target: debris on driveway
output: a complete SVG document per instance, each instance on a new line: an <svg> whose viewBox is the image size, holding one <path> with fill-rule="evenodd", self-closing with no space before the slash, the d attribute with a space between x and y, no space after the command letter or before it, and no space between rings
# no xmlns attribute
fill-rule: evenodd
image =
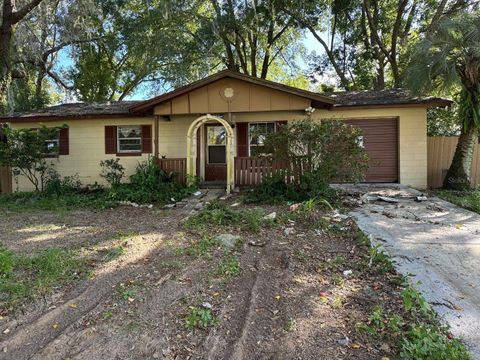
<svg viewBox="0 0 480 360"><path fill-rule="evenodd" d="M398 272L411 276L411 280L440 315L450 325L453 336L462 338L471 351L474 358L480 359L480 266L480 215L458 207L435 197L428 198L419 191L403 186L367 186L358 185L356 189L348 188L346 192L359 196L364 203L349 214L355 218L360 229L371 236L374 245L379 245L392 256ZM386 203L380 207L375 198Z"/></svg>

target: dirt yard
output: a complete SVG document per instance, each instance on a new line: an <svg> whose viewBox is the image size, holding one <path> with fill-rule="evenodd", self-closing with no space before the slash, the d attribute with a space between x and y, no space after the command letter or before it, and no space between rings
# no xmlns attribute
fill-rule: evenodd
<svg viewBox="0 0 480 360"><path fill-rule="evenodd" d="M54 287L52 291L14 306L0 308L0 359L321 359L380 359L394 356L393 342L358 330L368 324L375 305L395 308L400 302L399 275L369 270L367 247L361 244L353 222L323 210L312 217L293 213L286 206L263 208L263 214L277 213L274 221L248 217L245 223L228 224L228 218L213 218L211 225L203 217L187 227L182 220L187 216L186 210L124 207L99 211L74 211L63 214L31 212L19 213L3 213L0 222L0 238L3 245L17 253L29 256L49 248L74 249L86 259L86 276ZM241 236L239 242L230 252L210 239L223 232ZM186 326L186 320L197 310L213 315L198 326ZM234 197L226 206L237 211L246 210L244 205L236 206Z"/></svg>

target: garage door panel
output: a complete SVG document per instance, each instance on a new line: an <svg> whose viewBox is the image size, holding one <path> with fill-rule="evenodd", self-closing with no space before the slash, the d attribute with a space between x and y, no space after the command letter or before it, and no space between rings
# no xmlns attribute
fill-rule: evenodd
<svg viewBox="0 0 480 360"><path fill-rule="evenodd" d="M369 167L366 173L366 182L397 182L399 178L398 173L398 119L376 119L346 120L345 122L350 125L360 128L363 134L363 142L366 152L370 158Z"/></svg>

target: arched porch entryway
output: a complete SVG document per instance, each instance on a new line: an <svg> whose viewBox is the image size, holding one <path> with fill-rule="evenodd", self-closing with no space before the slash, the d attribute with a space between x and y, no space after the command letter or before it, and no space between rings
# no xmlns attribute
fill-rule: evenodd
<svg viewBox="0 0 480 360"><path fill-rule="evenodd" d="M234 186L234 133L230 124L225 120L219 117L208 114L206 114L194 120L189 127L187 134L187 146L186 169L188 178L190 179L197 174L197 168L196 170L197 163L196 159L199 154L197 154L197 131L203 125L210 122L216 122L221 124L225 128L226 136L226 189L227 193L230 193Z"/></svg>

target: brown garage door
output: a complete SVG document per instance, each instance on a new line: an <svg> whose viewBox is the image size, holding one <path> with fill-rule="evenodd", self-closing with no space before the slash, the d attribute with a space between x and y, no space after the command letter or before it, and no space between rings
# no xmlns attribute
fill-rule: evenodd
<svg viewBox="0 0 480 360"><path fill-rule="evenodd" d="M346 120L345 122L350 125L359 127L363 132L363 141L366 151L370 158L369 167L366 174L366 182L398 182L399 178L398 173L398 119L362 119L360 120Z"/></svg>

